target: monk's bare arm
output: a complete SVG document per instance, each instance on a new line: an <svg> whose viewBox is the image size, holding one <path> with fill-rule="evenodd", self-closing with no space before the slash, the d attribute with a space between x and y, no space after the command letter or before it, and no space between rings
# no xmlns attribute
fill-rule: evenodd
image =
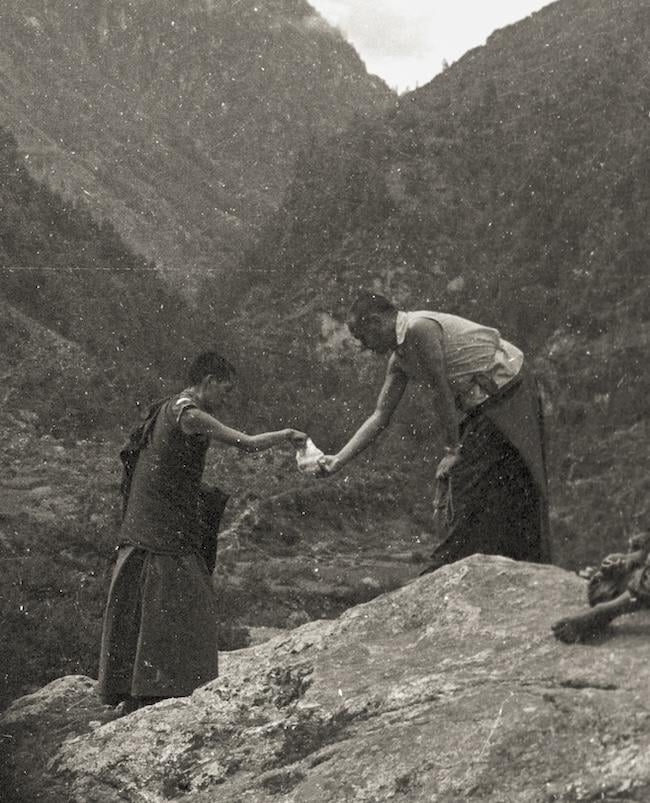
<svg viewBox="0 0 650 803"><path fill-rule="evenodd" d="M552 625L552 631L557 639L566 643L573 643L585 640L603 631L611 621L620 616L634 612L640 609L643 605L626 590L618 597L613 600L598 604L582 614L561 619Z"/></svg>
<svg viewBox="0 0 650 803"><path fill-rule="evenodd" d="M389 360L384 382L377 401L375 410L350 439L346 445L335 455L324 459L323 466L328 473L334 473L368 447L389 424L393 413L397 407L402 397L408 382L408 378L399 368L394 354Z"/></svg>
<svg viewBox="0 0 650 803"><path fill-rule="evenodd" d="M190 408L181 415L181 427L186 434L197 434L204 435L215 441L233 446L243 451L251 452L262 451L280 444L290 442L296 446L302 445L306 437L303 433L293 429L285 429L252 435L247 434L227 426L206 412L197 408Z"/></svg>
<svg viewBox="0 0 650 803"><path fill-rule="evenodd" d="M434 396L435 411L441 423L445 437L445 444L449 449L454 450L458 449L459 440L458 417L453 393L448 382L442 338L442 334L437 324L433 321L422 319L414 322L408 333L408 343L417 356L420 368L421 375L427 377Z"/></svg>

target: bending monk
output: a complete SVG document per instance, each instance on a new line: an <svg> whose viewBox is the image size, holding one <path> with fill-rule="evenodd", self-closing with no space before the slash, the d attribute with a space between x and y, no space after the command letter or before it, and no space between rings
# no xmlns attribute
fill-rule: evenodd
<svg viewBox="0 0 650 803"><path fill-rule="evenodd" d="M348 328L364 347L381 354L390 353L385 378L375 410L337 454L322 457L320 463L324 474L334 474L372 443L388 425L409 381L422 382L429 390L445 437L445 453L438 466L436 496L444 518L446 537L433 553L428 571L478 552L537 562L549 562L546 478L541 410L536 384L525 368L522 351L502 338L497 330L454 315L430 311L404 312L380 294L360 293L348 315Z"/></svg>

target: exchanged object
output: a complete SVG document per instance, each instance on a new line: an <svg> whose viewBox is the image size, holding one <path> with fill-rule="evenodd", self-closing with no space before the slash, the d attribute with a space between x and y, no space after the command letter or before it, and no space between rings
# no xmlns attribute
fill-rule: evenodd
<svg viewBox="0 0 650 803"><path fill-rule="evenodd" d="M324 452L318 448L310 438L307 438L304 445L297 450L296 457L297 465L300 472L304 474L313 475L318 474L321 470L318 460L324 456Z"/></svg>

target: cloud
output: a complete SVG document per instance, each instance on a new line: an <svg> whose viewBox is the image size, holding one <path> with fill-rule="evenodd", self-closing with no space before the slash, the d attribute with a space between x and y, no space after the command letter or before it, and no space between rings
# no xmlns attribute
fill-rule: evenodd
<svg viewBox="0 0 650 803"><path fill-rule="evenodd" d="M392 86L405 87L425 83L441 70L443 61L453 62L469 49L482 44L495 29L514 22L547 4L548 0L464 0L367 0L310 0L311 5L330 22L339 29L356 48L370 72L377 73Z"/></svg>
<svg viewBox="0 0 650 803"><path fill-rule="evenodd" d="M327 19L340 30L355 47L365 62L369 72L381 75L392 85L416 84L408 78L427 70L423 63L429 62L428 73L432 75L439 70L441 59L437 59L432 43L436 36L435 14L428 2L410 1L408 13L404 11L404 0L312 0L312 5Z"/></svg>
<svg viewBox="0 0 650 803"><path fill-rule="evenodd" d="M403 0L353 0L317 0L312 4L328 19L347 33L361 47L380 52L388 56L400 56L429 49L431 37L435 30L435 13L432 13L430 3L412 2L409 11L405 13Z"/></svg>

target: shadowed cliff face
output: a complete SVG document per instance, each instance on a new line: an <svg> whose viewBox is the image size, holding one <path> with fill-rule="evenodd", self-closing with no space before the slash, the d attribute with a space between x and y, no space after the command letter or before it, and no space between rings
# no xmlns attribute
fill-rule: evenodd
<svg viewBox="0 0 650 803"><path fill-rule="evenodd" d="M310 138L334 132L393 97L381 80L368 76L356 52L302 0L242 0L238 3L196 0L179 4L170 0L85 0L60 2L7 0L0 11L0 99L4 125L18 138L27 166L55 189L84 202L98 218L108 217L132 248L167 268L183 269L188 274L199 267L222 270L233 266L261 221L276 207L291 176L294 159Z"/></svg>
<svg viewBox="0 0 650 803"><path fill-rule="evenodd" d="M564 647L550 637L551 621L584 605L584 581L559 569L514 563L506 559L474 556L345 613L339 620L311 623L260 646L224 656L220 679L198 690L191 698L172 700L115 721L95 699L91 679L66 677L13 704L2 720L5 756L15 773L6 787L16 790L16 799L93 801L236 800L338 801L433 800L534 801L647 800L650 792L650 715L647 699L650 618L643 612L613 627L608 638L589 646ZM34 751L40 755L43 769L34 770Z"/></svg>

